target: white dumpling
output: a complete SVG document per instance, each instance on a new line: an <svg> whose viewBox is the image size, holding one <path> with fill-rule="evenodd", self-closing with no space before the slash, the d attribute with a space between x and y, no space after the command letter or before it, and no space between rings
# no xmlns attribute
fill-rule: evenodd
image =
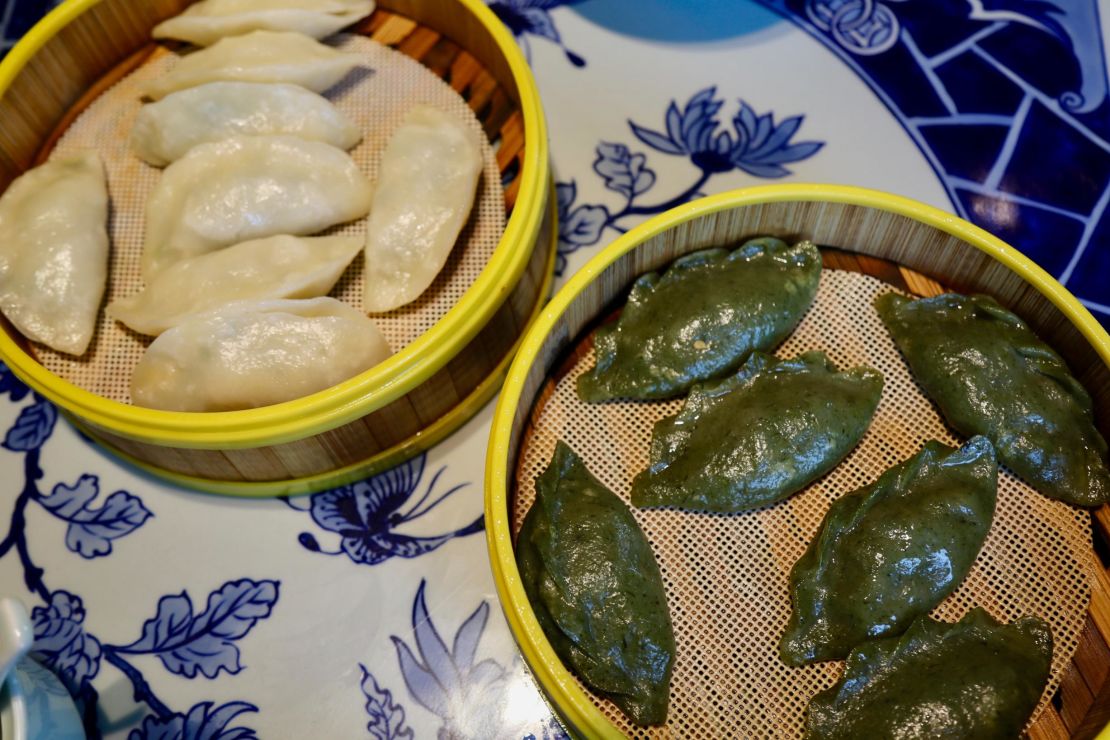
<svg viewBox="0 0 1110 740"><path fill-rule="evenodd" d="M223 37L241 35L255 30L294 31L316 38L323 38L370 15L376 6L372 0L202 0L188 7L184 12L155 26L152 32L152 37L177 39L204 46L214 43Z"/></svg>
<svg viewBox="0 0 1110 740"><path fill-rule="evenodd" d="M371 312L387 311L415 300L433 281L444 265L471 210L482 165L479 135L445 112L429 106L418 106L409 112L401 126L394 132L384 152L368 225L365 261L364 309Z"/></svg>
<svg viewBox="0 0 1110 740"><path fill-rule="evenodd" d="M108 195L104 168L99 155L91 150L56 158L19 176L0 197L0 310L17 329L27 337L64 353L79 356L85 353L93 336L101 300L106 284L109 241L106 229L108 214Z"/></svg>
<svg viewBox="0 0 1110 740"><path fill-rule="evenodd" d="M165 169L147 204L142 273L148 282L169 264L244 241L279 234L308 235L337 224L360 218L369 211L373 192L371 184L348 154L330 145L289 136L237 137L197 146Z"/></svg>
<svg viewBox="0 0 1110 740"><path fill-rule="evenodd" d="M356 236L329 236L304 238L287 235L279 235L245 242L217 251L175 263L158 273L142 292L110 303L106 309L106 313L139 333L156 336L194 315L238 300L266 300L319 297L328 293L363 246L363 240Z"/></svg>
<svg viewBox="0 0 1110 740"><path fill-rule="evenodd" d="M357 126L324 97L293 84L219 81L171 93L161 100L142 107L132 127L131 144L137 155L152 165L163 166L178 159L194 146L239 135L250 136L277 134L294 135L304 139L324 142L345 150L354 147L362 138Z"/></svg>
<svg viewBox="0 0 1110 740"><path fill-rule="evenodd" d="M245 35L225 38L207 48L185 55L165 74L147 83L142 89L142 94L153 99L159 99L172 92L215 81L282 82L298 85L316 92L322 92L336 84L355 68L364 63L359 54L341 52L300 33L288 32L256 31Z"/></svg>
<svg viewBox="0 0 1110 740"><path fill-rule="evenodd" d="M155 338L134 371L131 384L132 403L140 406L177 411L222 411L252 408L296 399L330 387L356 375L385 360L391 354L387 344L374 322L357 310L333 298L232 303L208 313L196 315Z"/></svg>

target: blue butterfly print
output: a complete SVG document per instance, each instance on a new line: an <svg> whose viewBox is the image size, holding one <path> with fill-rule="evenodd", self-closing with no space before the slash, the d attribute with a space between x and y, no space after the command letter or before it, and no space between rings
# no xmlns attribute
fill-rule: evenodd
<svg viewBox="0 0 1110 740"><path fill-rule="evenodd" d="M365 480L312 495L307 509L302 508L286 497L286 504L299 511L308 511L317 525L340 536L339 550L325 551L312 533L304 532L298 538L301 545L309 551L333 555L345 554L356 564L375 565L393 557L414 558L435 550L452 539L482 531L484 526L482 515L462 528L436 536L411 536L395 530L401 526L425 515L468 484L458 484L438 495L433 494L447 467L440 468L414 503L410 503L420 485L425 471L426 455L422 454L390 470Z"/></svg>
<svg viewBox="0 0 1110 740"><path fill-rule="evenodd" d="M512 32L530 60L530 49L527 39L529 35L547 39L561 48L569 61L576 67L583 67L587 63L581 56L569 50L564 43L548 11L560 6L573 4L580 0L493 0L487 5Z"/></svg>

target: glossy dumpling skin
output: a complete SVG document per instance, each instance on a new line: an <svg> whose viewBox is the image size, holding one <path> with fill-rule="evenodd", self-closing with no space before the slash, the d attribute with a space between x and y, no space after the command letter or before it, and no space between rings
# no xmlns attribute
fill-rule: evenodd
<svg viewBox="0 0 1110 740"><path fill-rule="evenodd" d="M334 299L325 297L301 300L253 301L236 302L204 314L193 316L155 339L132 373L131 395L134 405L176 411L224 411L259 407L299 398L330 387L372 367L390 356L388 345L375 324L361 312Z"/></svg>
<svg viewBox="0 0 1110 740"><path fill-rule="evenodd" d="M482 166L479 135L440 109L422 105L411 110L391 138L383 155L367 229L364 307L371 312L388 311L413 301L423 293L443 267L471 211Z"/></svg>
<svg viewBox="0 0 1110 740"><path fill-rule="evenodd" d="M807 738L814 740L855 740L859 738L897 738L901 740L931 740L935 738L978 740L1010 740L1017 738L1038 703L1049 675L1052 653L1052 637L1048 625L1038 617L1026 617L1002 626L977 607L956 624L939 623L923 615L902 636L869 641L852 650L840 682L811 699L807 716Z"/></svg>
<svg viewBox="0 0 1110 740"><path fill-rule="evenodd" d="M244 35L225 38L207 48L182 56L176 65L165 74L149 82L141 91L143 95L157 100L172 92L216 81L235 81L294 84L319 93L333 86L354 69L362 65L362 58L359 54L341 52L300 33L265 31L255 31Z"/></svg>
<svg viewBox="0 0 1110 740"><path fill-rule="evenodd" d="M844 658L857 645L869 639L901 634L915 618L930 611L960 585L974 563L992 524L997 493L997 464L991 443L980 435L957 450L931 440L919 454L891 468L871 484L842 497L831 505L816 536L790 573L793 611L780 645L780 655L785 663L793 665Z"/></svg>
<svg viewBox="0 0 1110 740"><path fill-rule="evenodd" d="M755 350L768 351L785 339L800 321L815 297L820 275L821 257L815 245L804 241L792 247L773 237L751 239L732 251L720 248L697 251L675 260L662 275L650 272L637 279L618 320L595 332L596 367L578 378L578 394L585 401L602 401L616 398L659 399L683 395L694 383L715 378L736 369Z"/></svg>
<svg viewBox="0 0 1110 740"><path fill-rule="evenodd" d="M242 35L257 30L298 32L319 39L330 35L370 15L375 7L373 0L202 0L191 5L181 14L156 25L152 31L152 36L157 39L166 38L182 40L199 45L207 46L225 37Z"/></svg>
<svg viewBox="0 0 1110 740"><path fill-rule="evenodd" d="M661 574L649 543L626 505L592 476L579 457L566 444L558 442L551 464L536 481L536 500L523 522L516 545L517 561L523 585L541 627L557 654L587 685L608 697L638 725L661 724L666 718L675 643Z"/></svg>
<svg viewBox="0 0 1110 740"><path fill-rule="evenodd" d="M993 442L1000 460L1041 493L1076 505L1096 506L1110 501L1110 471L1107 467L1107 444L1094 425L1092 402L1088 392L1071 374L1062 358L1040 339L1021 320L989 297L949 294L913 301L897 294L885 294L876 299L876 308L918 381L954 429L965 435L983 434Z"/></svg>
<svg viewBox="0 0 1110 740"><path fill-rule="evenodd" d="M0 198L0 310L24 336L75 357L85 354L94 332L100 304L106 284L109 243L107 232L108 194L104 167L96 152L88 151L57 157L15 179Z"/></svg>
<svg viewBox="0 0 1110 740"><path fill-rule="evenodd" d="M361 135L356 125L322 96L293 84L220 81L206 84L172 93L161 100L143 106L135 119L131 134L132 149L143 160L155 166L164 166L178 159L195 145L240 136L284 134L326 143L341 149L350 149L360 141Z"/></svg>
<svg viewBox="0 0 1110 740"><path fill-rule="evenodd" d="M142 292L110 303L106 309L106 313L139 333L156 336L194 315L239 300L269 300L318 297L327 294L362 248L362 239L356 236L294 237L287 234L244 242L221 250L174 263L157 274Z"/></svg>
<svg viewBox="0 0 1110 740"><path fill-rule="evenodd" d="M172 263L244 241L279 234L304 235L364 216L370 208L373 187L348 154L329 145L288 136L236 137L195 147L182 158L166 168L148 201L142 269L147 282Z"/></svg>
<svg viewBox="0 0 1110 740"><path fill-rule="evenodd" d="M869 426L881 396L883 380L879 371L863 366L838 373L823 352L809 352L787 361L757 351L733 377L694 386L680 412L657 423L653 429L649 467L632 480L631 502L639 507L670 506L699 511L734 512L757 508L784 499L830 470L857 445Z"/></svg>

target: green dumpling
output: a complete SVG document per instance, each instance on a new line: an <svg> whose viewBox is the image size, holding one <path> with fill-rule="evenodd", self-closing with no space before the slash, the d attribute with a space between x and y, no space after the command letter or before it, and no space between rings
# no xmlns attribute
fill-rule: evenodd
<svg viewBox="0 0 1110 740"><path fill-rule="evenodd" d="M990 297L949 294L915 301L890 292L876 299L877 310L918 381L954 429L965 435L985 434L995 446L999 460L1043 494L1082 506L1096 506L1110 501L1110 472L1106 464L1107 444L1094 425L1091 396L1071 374L1062 358L1043 342L1019 319Z"/></svg>
<svg viewBox="0 0 1110 740"><path fill-rule="evenodd" d="M985 437L975 437L958 451L934 441L910 459L887 470L873 483L833 502L820 529L790 574L793 610L779 648L782 661L794 666L846 657L852 648L868 639L901 634L915 618L931 610L959 586L974 563L992 523L997 493L997 465L993 448Z"/></svg>
<svg viewBox="0 0 1110 740"><path fill-rule="evenodd" d="M821 256L815 245L806 241L791 247L779 239L765 237L749 240L731 252L721 247L691 253L674 261L662 276L650 272L637 279L618 320L595 332L596 366L578 379L577 392L584 401L602 401L616 398L659 399L680 396L695 383L717 377L736 369L754 350L771 350L791 333L814 300L820 276Z"/></svg>
<svg viewBox="0 0 1110 740"><path fill-rule="evenodd" d="M790 496L833 468L863 438L881 397L883 382L880 372L864 366L838 373L823 352L808 352L791 361L756 352L735 376L694 387L680 412L657 423L653 429L649 467L634 478L631 495L634 506L673 506L685 509L721 512L736 512L760 507Z"/></svg>
<svg viewBox="0 0 1110 740"><path fill-rule="evenodd" d="M937 622L924 615L918 619L902 636L866 642L851 652L839 683L811 699L807 717L807 738L814 740L855 740L859 738L896 738L906 740L941 738L977 740L1017 738L1038 703L1048 677L1052 655L1052 635L1042 619L1028 616L1008 625L1000 625L981 609L973 609L956 625Z"/></svg>
<svg viewBox="0 0 1110 740"><path fill-rule="evenodd" d="M626 505L592 476L578 456L566 444L558 442L551 464L536 481L536 501L525 518L517 542L517 561L524 587L540 625L558 655L588 686L608 697L638 725L660 724L666 719L675 643L661 574L647 539Z"/></svg>

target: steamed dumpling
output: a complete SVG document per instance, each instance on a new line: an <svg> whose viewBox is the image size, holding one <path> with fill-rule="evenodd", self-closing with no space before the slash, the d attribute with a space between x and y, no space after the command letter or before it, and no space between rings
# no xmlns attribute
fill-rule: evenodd
<svg viewBox="0 0 1110 740"><path fill-rule="evenodd" d="M793 611L780 644L780 656L788 666L847 657L852 648L866 640L900 634L918 617L934 608L958 587L972 567L992 525L997 493L997 465L993 447L985 437L975 437L958 451L931 440L919 454L887 470L875 482L834 501L805 553L793 567L790 577Z"/></svg>
<svg viewBox="0 0 1110 740"><path fill-rule="evenodd" d="M482 165L480 142L477 134L445 112L428 106L418 106L412 110L392 136L383 155L379 178L367 229L364 308L371 312L388 311L415 300L433 281L445 263L471 210Z"/></svg>
<svg viewBox="0 0 1110 740"><path fill-rule="evenodd" d="M171 38L206 46L226 36L238 36L255 30L294 31L316 38L323 38L371 14L375 6L373 0L202 0L191 5L182 13L155 26L151 33L154 38Z"/></svg>
<svg viewBox="0 0 1110 740"><path fill-rule="evenodd" d="M936 738L976 740L1017 738L1036 707L1049 676L1054 644L1049 626L1040 617L1028 616L1009 624L1000 624L980 608L974 608L955 624L942 623L921 615L902 636L864 642L851 651L839 682L813 697L807 710L806 740L855 740L865 738L893 738L899 740L932 740Z"/></svg>
<svg viewBox="0 0 1110 740"><path fill-rule="evenodd" d="M143 106L136 118L131 135L132 148L140 158L155 166L163 166L180 158L191 148L202 143L218 141L239 135L250 136L274 134L287 134L310 140L323 142L344 150L352 148L361 140L361 133L353 122L322 96L293 84L222 81L209 83L170 94L160 101Z"/></svg>
<svg viewBox="0 0 1110 740"><path fill-rule="evenodd" d="M153 99L159 99L172 92L215 81L280 82L295 84L316 92L322 92L336 84L351 71L363 63L361 55L341 52L300 33L288 32L256 31L245 35L226 38L205 49L183 56L171 70L147 84L141 93Z"/></svg>
<svg viewBox="0 0 1110 740"><path fill-rule="evenodd" d="M662 575L648 540L629 508L590 473L579 456L561 440L547 469L536 480L536 498L521 527L516 546L517 560L522 583L537 619L556 653L586 684L608 697L639 726L665 722L676 647Z"/></svg>
<svg viewBox="0 0 1110 740"><path fill-rule="evenodd" d="M93 336L100 303L106 285L109 242L106 227L108 212L108 194L103 164L96 152L88 151L55 158L15 179L0 198L0 309L12 324L28 338L75 357L85 353Z"/></svg>
<svg viewBox="0 0 1110 740"><path fill-rule="evenodd" d="M815 298L822 265L821 254L812 242L804 241L792 246L772 236L750 239L734 249L714 248L690 253L674 261L662 275L654 271L637 278L619 318L595 332L596 366L577 379L578 397L591 402L618 398L661 399L684 395L694 384L723 376L737 369L753 351L770 351L793 331Z"/></svg>
<svg viewBox="0 0 1110 740"><path fill-rule="evenodd" d="M839 373L823 352L807 352L787 361L756 351L734 376L694 386L679 413L661 420L653 427L649 467L634 478L631 488L631 502L638 507L674 506L683 509L732 513L757 508L785 499L832 469L858 444L870 425L881 396L883 377L878 371L862 365Z"/></svg>
<svg viewBox="0 0 1110 740"><path fill-rule="evenodd" d="M152 343L134 371L131 384L131 399L138 406L177 411L223 411L259 407L299 398L330 387L356 375L388 358L390 349L374 322L357 310L329 297L307 299L233 303L205 314L197 315L164 333Z"/></svg>
<svg viewBox="0 0 1110 740"><path fill-rule="evenodd" d="M163 268L180 260L251 239L280 234L312 234L333 225L365 216L371 206L372 186L347 153L329 145L288 136L239 137L196 146L164 171L148 202L142 273L148 282Z"/></svg>
<svg viewBox="0 0 1110 740"><path fill-rule="evenodd" d="M965 435L983 434L993 442L1000 460L1041 493L1080 506L1095 506L1110 502L1110 468L1107 463L1107 444L1095 426L1091 397L1057 353L1037 337L1021 319L987 296L946 294L914 301L890 292L877 298L875 304L880 316L912 370L914 376L954 429Z"/></svg>
<svg viewBox="0 0 1110 740"><path fill-rule="evenodd" d="M281 235L247 242L178 262L159 272L143 292L112 302L106 309L107 314L140 333L156 336L193 315L239 300L265 300L318 297L327 294L362 247L362 239L356 236L331 236L307 238Z"/></svg>

